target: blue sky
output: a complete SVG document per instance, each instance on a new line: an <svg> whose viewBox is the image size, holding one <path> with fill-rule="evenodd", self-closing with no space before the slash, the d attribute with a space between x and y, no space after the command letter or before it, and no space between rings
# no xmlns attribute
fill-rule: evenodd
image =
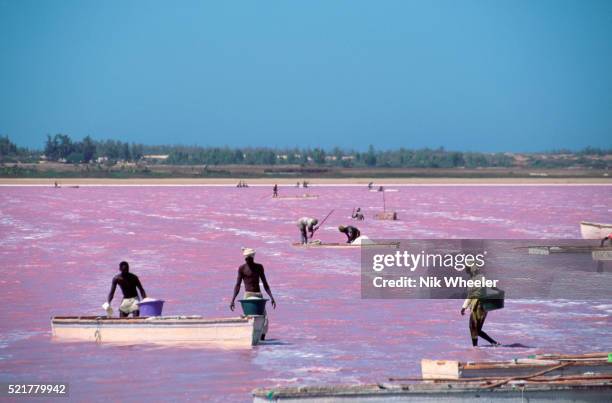
<svg viewBox="0 0 612 403"><path fill-rule="evenodd" d="M612 136L612 1L581 0L495 1L357 1L172 1L0 0L0 130L19 145L42 148L46 134L65 133L75 138L91 137L154 144L189 144L243 146L308 146L364 148L427 147L480 151L530 151L591 146L610 147Z"/></svg>

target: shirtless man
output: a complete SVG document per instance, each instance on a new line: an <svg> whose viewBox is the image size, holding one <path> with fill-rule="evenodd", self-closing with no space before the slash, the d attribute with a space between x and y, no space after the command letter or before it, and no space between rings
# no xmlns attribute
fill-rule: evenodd
<svg viewBox="0 0 612 403"><path fill-rule="evenodd" d="M360 230L358 228L351 226L346 226L340 225L338 228L339 231L343 233L347 236L347 243L351 243L361 236Z"/></svg>
<svg viewBox="0 0 612 403"><path fill-rule="evenodd" d="M120 317L127 317L131 312L135 318L139 316L139 308L138 304L139 300L137 290L140 291L141 298L146 298L146 293L140 282L139 278L135 275L129 272L129 264L123 260L119 265L120 273L115 276L112 281L112 285L107 299L107 303L109 306L114 296L117 285L119 285L123 294L123 299L119 309L120 313Z"/></svg>
<svg viewBox="0 0 612 403"><path fill-rule="evenodd" d="M250 248L243 248L243 255L245 258L245 263L238 268L238 274L236 283L234 289L234 293L230 305L230 310L234 312L235 306L235 300L240 291L241 283L244 282L245 290L244 299L257 298L264 298L260 288L260 279L266 292L270 297L272 307L276 309L276 303L266 278L263 265L254 262L255 250ZM264 341L268 326L267 314L264 313L264 325L261 339Z"/></svg>
<svg viewBox="0 0 612 403"><path fill-rule="evenodd" d="M364 220L364 214L362 213L360 208L359 207L355 210L354 210L351 216L353 219L360 220Z"/></svg>

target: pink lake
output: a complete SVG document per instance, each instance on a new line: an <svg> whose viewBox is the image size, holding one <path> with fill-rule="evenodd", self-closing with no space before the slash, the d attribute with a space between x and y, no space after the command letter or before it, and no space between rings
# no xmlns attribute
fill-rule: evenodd
<svg viewBox="0 0 612 403"><path fill-rule="evenodd" d="M461 300L361 300L360 295L360 255L358 250L298 250L289 245L300 238L294 221L302 215L323 217L332 209L336 210L317 235L324 240L338 242L344 240L335 227L348 222L352 207L361 206L367 220L357 226L371 238L580 238L579 221L612 222L612 186L397 186L398 191L386 194L387 207L399 212L400 222L368 220L382 205L381 195L360 187L313 187L308 192L320 195L319 200L271 201L271 187L137 187L102 186L78 188L0 187L0 250L2 266L0 310L0 382L69 381L71 398L80 401L157 401L178 400L251 401L250 390L262 386L381 381L388 377L418 375L420 358L443 358L467 360L508 359L543 352L575 353L612 350L612 301L506 301L506 308L490 314L484 330L505 344L521 344L527 348L471 348L466 318L459 315ZM228 307L238 267L242 262L241 245L257 249L256 260L263 264L279 307L270 313L269 343L247 350L230 351L146 345L121 346L52 342L49 318L55 315L99 315L120 260L127 260L150 296L166 299L165 315L198 314L210 317L233 317ZM299 194L302 190L281 187L281 195ZM112 303L116 309L120 300L120 291Z"/></svg>

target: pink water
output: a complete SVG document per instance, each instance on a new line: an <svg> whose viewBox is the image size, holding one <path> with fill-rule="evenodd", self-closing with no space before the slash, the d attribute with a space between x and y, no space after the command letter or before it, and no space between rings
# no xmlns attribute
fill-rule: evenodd
<svg viewBox="0 0 612 403"><path fill-rule="evenodd" d="M491 314L485 327L489 334L506 344L520 343L527 348L471 348L466 318L459 315L461 301L397 300L360 300L360 256L357 250L294 250L289 244L300 239L294 221L302 215L323 217L332 209L336 210L318 234L322 240L343 241L335 226L349 221L352 206L361 206L368 218L381 207L381 194L368 192L364 187L316 187L309 191L320 195L319 200L275 201L264 198L271 188L195 187L84 187L78 188L0 187L0 250L2 266L0 306L0 381L69 381L71 397L76 400L151 401L195 399L249 401L251 389L261 386L384 381L389 376L418 375L420 358L483 360L522 357L539 352L582 352L612 350L612 301L507 301L506 308ZM143 345L123 346L52 342L49 319L52 315L99 314L120 260L128 260L150 296L166 299L165 314L199 314L209 317L232 317L228 307L237 268L241 263L240 246L257 248L257 260L263 264L279 307L270 313L270 343L249 350L229 351ZM612 222L612 186L420 186L399 188L399 192L387 194L387 206L399 213L400 222L368 220L358 225L364 234L377 238L580 238L578 223L582 220ZM280 189L282 195L297 193L297 189Z"/></svg>

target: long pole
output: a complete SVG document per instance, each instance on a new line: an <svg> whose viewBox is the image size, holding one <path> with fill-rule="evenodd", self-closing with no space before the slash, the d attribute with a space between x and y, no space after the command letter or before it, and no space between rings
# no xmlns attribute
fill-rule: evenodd
<svg viewBox="0 0 612 403"><path fill-rule="evenodd" d="M383 194L383 212L386 212L386 205L385 192L383 188L382 192Z"/></svg>
<svg viewBox="0 0 612 403"><path fill-rule="evenodd" d="M330 212L321 222L313 231L313 235L315 231L322 226L325 221L329 218L334 211L334 209L333 208Z"/></svg>

